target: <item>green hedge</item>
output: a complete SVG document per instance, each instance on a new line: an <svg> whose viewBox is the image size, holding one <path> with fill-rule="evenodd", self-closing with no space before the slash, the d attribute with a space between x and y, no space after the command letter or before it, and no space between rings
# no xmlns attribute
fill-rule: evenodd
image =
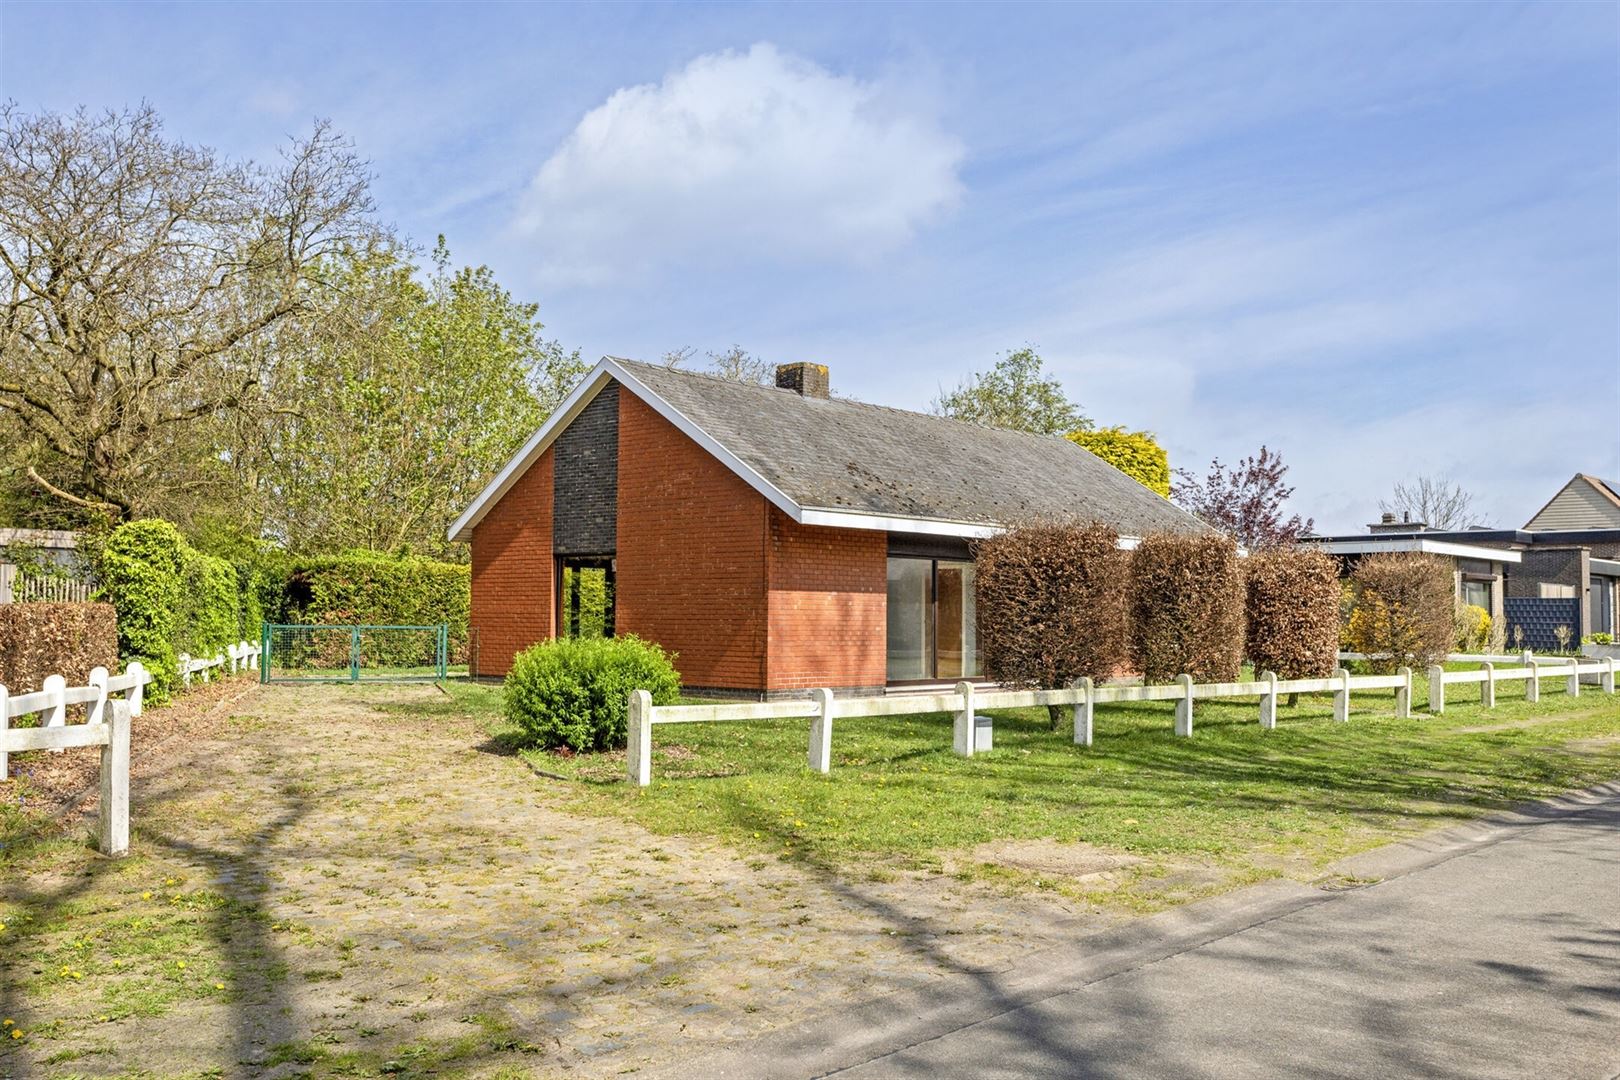
<svg viewBox="0 0 1620 1080"><path fill-rule="evenodd" d="M416 556L396 556L376 551L353 551L338 555L294 560L285 583L283 617L286 622L389 625L427 625L448 624L452 662L465 662L470 604L470 567ZM392 660L410 663L411 657L400 656ZM401 648L416 648L412 643L401 643Z"/></svg>
<svg viewBox="0 0 1620 1080"><path fill-rule="evenodd" d="M236 568L223 558L198 552L187 547L184 557L184 586L176 641L178 649L195 657L207 657L222 652L228 645L241 641L245 636L240 620L241 596Z"/></svg>
<svg viewBox="0 0 1620 1080"><path fill-rule="evenodd" d="M508 718L523 730L532 744L549 749L564 747L581 752L624 748L627 741L628 694L637 688L650 691L654 705L674 704L679 698L680 683L670 655L657 645L628 636L603 639L562 639L542 642L518 654L505 681L505 705Z"/></svg>
<svg viewBox="0 0 1620 1080"><path fill-rule="evenodd" d="M101 598L112 604L117 614L118 652L124 664L138 660L154 675L147 693L154 702L166 700L177 678L177 634L184 602L186 558L189 548L176 526L166 521L152 519L127 523L112 531L95 559Z"/></svg>

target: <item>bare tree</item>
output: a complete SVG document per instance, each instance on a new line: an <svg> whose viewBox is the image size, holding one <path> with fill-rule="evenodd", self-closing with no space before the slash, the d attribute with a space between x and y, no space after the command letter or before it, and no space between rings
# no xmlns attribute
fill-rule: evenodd
<svg viewBox="0 0 1620 1080"><path fill-rule="evenodd" d="M1399 482L1395 485L1392 498L1379 503L1381 511L1410 516L1410 520L1427 524L1431 528L1444 530L1459 529L1489 523L1475 508L1473 495L1454 482L1444 478L1421 475L1408 482Z"/></svg>
<svg viewBox="0 0 1620 1080"><path fill-rule="evenodd" d="M0 411L12 416L28 441L28 479L60 502L121 518L138 512L167 487L210 483L208 476L172 467L181 453L208 454L186 440L196 421L234 409L259 392L270 351L262 340L307 308L330 262L376 235L366 167L328 124L318 121L309 137L290 144L274 168L223 160L211 150L166 139L151 106L118 112L33 115L8 104L0 108Z"/></svg>

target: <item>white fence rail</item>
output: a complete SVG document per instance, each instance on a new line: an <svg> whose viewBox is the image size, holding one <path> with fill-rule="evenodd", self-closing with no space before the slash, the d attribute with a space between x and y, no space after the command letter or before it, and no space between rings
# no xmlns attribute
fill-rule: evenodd
<svg viewBox="0 0 1620 1080"><path fill-rule="evenodd" d="M1526 649L1514 654L1468 653L1453 653L1446 656L1446 663L1511 663L1530 664L1536 657L1532 650ZM1374 660L1384 658L1383 654L1370 654L1341 651L1336 655L1339 661L1355 661Z"/></svg>
<svg viewBox="0 0 1620 1080"><path fill-rule="evenodd" d="M60 674L46 677L41 691L13 696L0 685L0 780L8 776L9 754L34 750L60 751L77 746L100 746L102 750L100 774L100 849L108 855L126 855L129 841L129 802L128 791L131 719L141 714L144 688L152 678L140 663L132 662L123 674L112 677L104 667L93 668L83 687L68 687ZM43 713L40 727L11 728L12 719ZM67 712L70 705L85 705L85 722L68 724Z"/></svg>
<svg viewBox="0 0 1620 1080"><path fill-rule="evenodd" d="M954 712L953 751L971 757L982 741L975 710L1046 706L1073 707L1073 743L1092 746L1094 706L1100 704L1135 701L1174 701L1174 734L1192 736L1195 701L1227 697L1259 697L1259 725L1267 731L1276 727L1278 695L1301 693L1333 693L1333 720L1348 721L1352 692L1383 689L1395 690L1395 715L1403 719L1411 716L1413 672L1406 667L1391 675L1353 675L1341 667L1329 678L1282 680L1269 671L1248 682L1195 684L1188 674L1169 684L1096 686L1087 678L1066 689L1009 691L981 689L962 681L949 693L838 699L827 689L813 690L807 699L768 702L655 707L647 690L632 691L629 698L627 769L630 783L643 787L651 782L652 727L663 724L810 719L808 767L822 773L830 772L832 730L835 719ZM1604 693L1615 694L1616 660L1579 660L1571 658L1557 662L1535 661L1520 667L1497 669L1490 660L1474 671L1447 671L1437 664L1428 670L1430 713L1443 713L1448 685L1479 684L1483 705L1494 708L1496 684L1505 681L1524 680L1527 700L1538 701L1541 678L1564 677L1567 694L1579 695L1581 675L1597 675Z"/></svg>
<svg viewBox="0 0 1620 1080"><path fill-rule="evenodd" d="M209 682L215 669L219 669L219 674L234 674L238 672L257 669L262 649L261 644L245 641L227 646L225 651L208 658L194 658L185 653L179 655L177 669L185 688L190 688L193 675L199 676L204 683Z"/></svg>

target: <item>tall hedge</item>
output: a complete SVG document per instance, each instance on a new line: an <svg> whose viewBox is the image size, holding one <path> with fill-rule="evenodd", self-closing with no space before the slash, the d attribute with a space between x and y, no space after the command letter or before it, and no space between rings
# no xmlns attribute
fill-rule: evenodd
<svg viewBox="0 0 1620 1080"><path fill-rule="evenodd" d="M459 659L465 657L470 604L470 566L414 556L397 556L375 551L351 551L339 555L300 559L293 564L286 585L285 617L289 622L392 625L427 625L448 623L452 654Z"/></svg>
<svg viewBox="0 0 1620 1080"><path fill-rule="evenodd" d="M1440 556L1414 552L1370 554L1360 560L1350 576L1355 595L1347 635L1353 650L1368 654L1374 671L1392 672L1403 665L1418 668L1441 661L1451 649L1455 630L1455 588L1452 569Z"/></svg>
<svg viewBox="0 0 1620 1080"><path fill-rule="evenodd" d="M1246 592L1246 654L1257 672L1271 670L1284 679L1327 677L1336 668L1341 626L1341 590L1336 559L1322 551L1309 548L1291 547L1271 549L1250 555L1243 563Z"/></svg>
<svg viewBox="0 0 1620 1080"><path fill-rule="evenodd" d="M1151 433L1130 431L1121 426L1069 433L1067 438L1162 496L1168 497L1170 492L1170 472L1167 453Z"/></svg>
<svg viewBox="0 0 1620 1080"><path fill-rule="evenodd" d="M1125 603L1128 553L1120 550L1118 532L1103 524L1041 523L1021 526L975 544L975 595L978 644L986 675L1012 687L1061 688L1083 676L1099 680L1115 676L1128 658Z"/></svg>
<svg viewBox="0 0 1620 1080"><path fill-rule="evenodd" d="M40 690L47 675L62 674L70 686L83 686L92 668L99 666L115 671L118 657L118 642L115 610L105 603L29 603L0 604L0 683L13 695Z"/></svg>
<svg viewBox="0 0 1620 1080"><path fill-rule="evenodd" d="M223 558L198 552L187 547L183 557L183 600L176 635L176 645L180 651L199 657L212 656L246 637L240 622L242 600L236 569Z"/></svg>
<svg viewBox="0 0 1620 1080"><path fill-rule="evenodd" d="M147 693L155 703L166 699L176 680L178 631L184 602L187 545L177 528L166 520L150 519L125 523L111 532L95 559L101 598L112 604L117 614L118 653L125 663L138 659L154 676Z"/></svg>
<svg viewBox="0 0 1620 1080"><path fill-rule="evenodd" d="M1184 673L1206 682L1234 681L1239 675L1243 656L1245 589L1236 543L1225 536L1162 533L1147 536L1131 555L1129 602L1133 659L1148 683L1169 682Z"/></svg>

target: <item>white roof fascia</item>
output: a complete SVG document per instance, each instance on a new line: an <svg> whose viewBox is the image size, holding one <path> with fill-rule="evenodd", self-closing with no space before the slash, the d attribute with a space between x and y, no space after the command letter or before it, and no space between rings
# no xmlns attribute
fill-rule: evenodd
<svg viewBox="0 0 1620 1080"><path fill-rule="evenodd" d="M1410 537L1384 540L1375 538L1310 542L1328 553L1340 555L1369 554L1384 552L1420 552L1460 558L1468 558L1518 564L1523 558L1518 551L1484 546Z"/></svg>

